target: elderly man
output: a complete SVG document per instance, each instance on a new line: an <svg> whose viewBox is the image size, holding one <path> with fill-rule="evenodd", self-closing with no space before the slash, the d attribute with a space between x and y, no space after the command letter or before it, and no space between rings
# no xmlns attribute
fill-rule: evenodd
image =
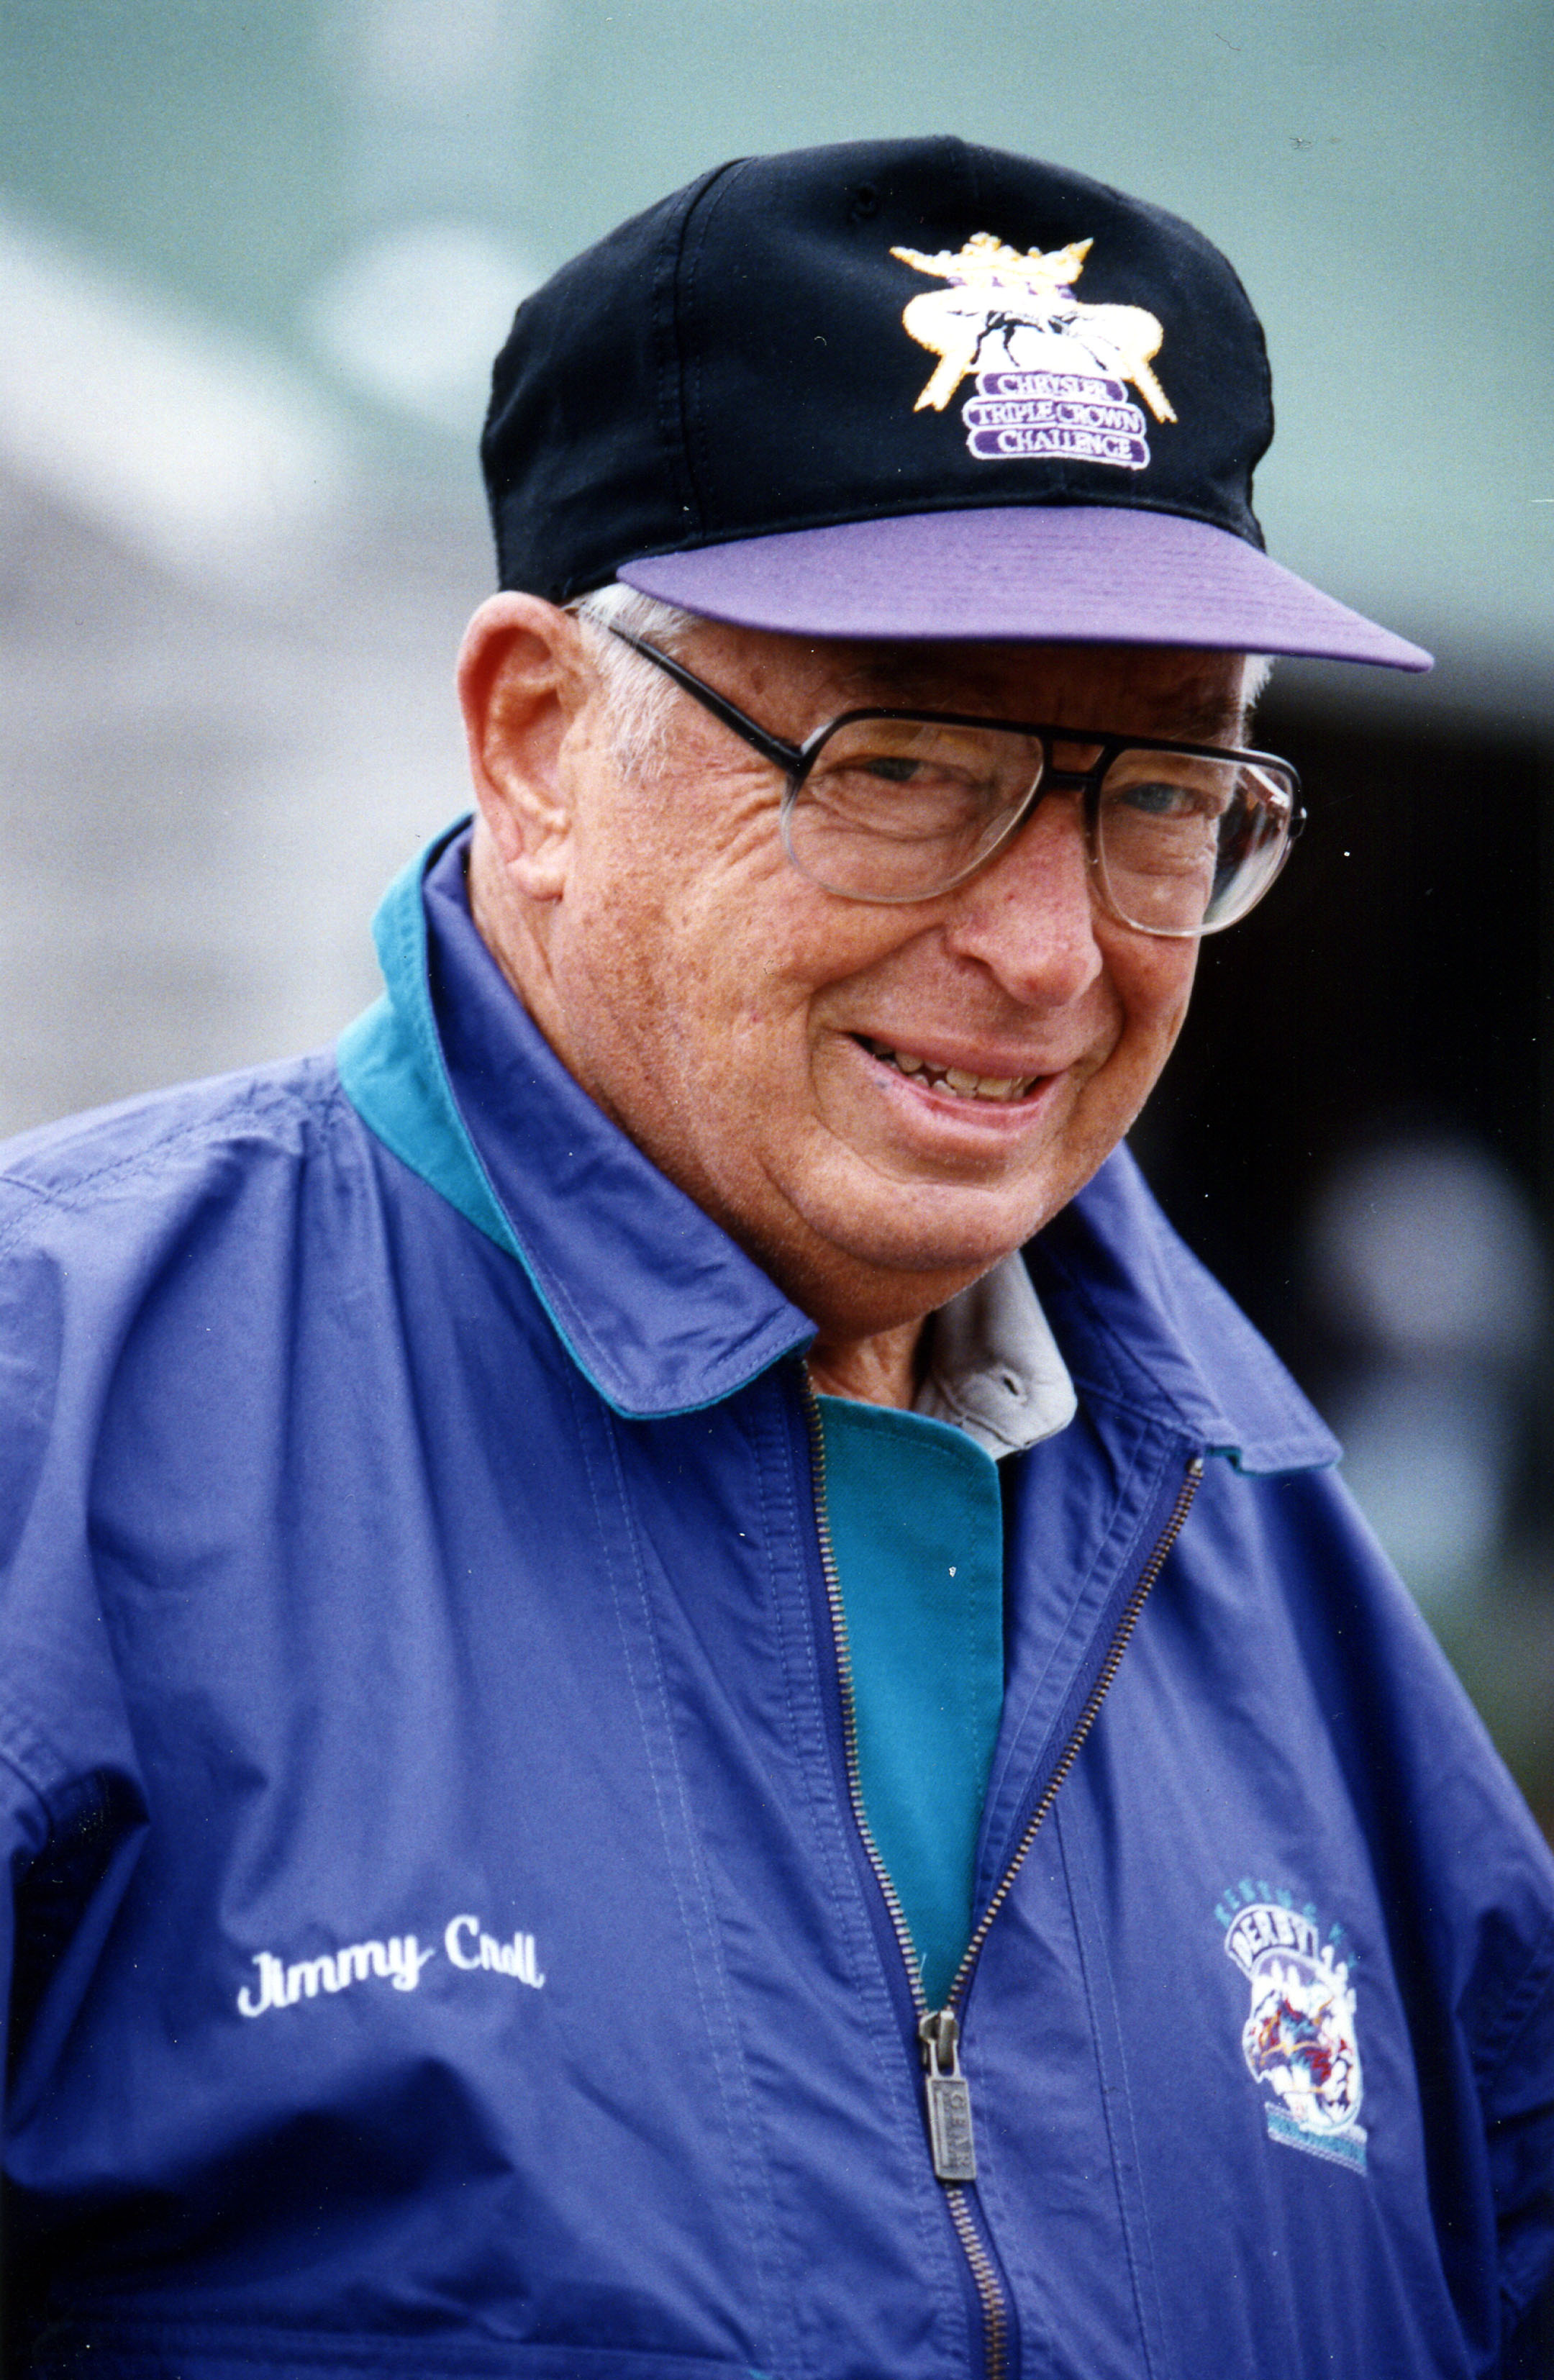
<svg viewBox="0 0 1554 2380"><path fill-rule="evenodd" d="M524 2380L1468 2374L1523 2371L1550 2241L1554 1874L1527 1815L1329 1468L1336 1449L1267 1350L1168 1231L1120 1146L1182 1026L1199 936L1234 922L1275 877L1300 816L1288 766L1245 747L1257 653L1323 653L1409 668L1426 657L1268 563L1249 504L1270 420L1261 334L1224 260L1182 223L1073 175L950 141L907 141L755 160L706 176L568 267L523 308L498 368L485 453L504 589L475 616L460 666L478 809L390 890L377 926L387 994L330 1055L143 1101L15 1147L5 1175L0 1743L15 1936L6 2153L14 2369L29 2374L524 2375Z"/></svg>

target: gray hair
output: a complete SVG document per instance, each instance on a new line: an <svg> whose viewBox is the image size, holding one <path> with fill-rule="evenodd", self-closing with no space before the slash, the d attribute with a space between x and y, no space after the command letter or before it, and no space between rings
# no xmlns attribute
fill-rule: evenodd
<svg viewBox="0 0 1554 2380"><path fill-rule="evenodd" d="M601 678L613 727L614 758L624 776L649 779L662 758L666 720L675 688L668 676L610 632L613 627L644 638L673 655L698 625L698 616L645 595L617 580L566 606L582 626L590 658Z"/></svg>

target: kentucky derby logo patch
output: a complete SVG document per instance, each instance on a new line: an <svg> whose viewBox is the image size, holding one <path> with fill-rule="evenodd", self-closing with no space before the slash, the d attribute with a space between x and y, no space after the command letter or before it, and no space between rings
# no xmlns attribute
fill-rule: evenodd
<svg viewBox="0 0 1554 2380"><path fill-rule="evenodd" d="M1225 1949L1250 1985L1250 2008L1242 2031L1242 2048L1251 2076L1272 2094L1265 2107L1268 2131L1273 2140L1363 2172L1366 2162L1366 2133L1357 2121L1363 2088L1356 2025L1356 1999L1348 1964L1337 1955L1343 1929L1334 1926L1323 1941L1313 1903L1295 1909L1293 1895L1259 1885L1261 1898L1252 1899L1249 1887L1227 1895L1215 1912L1226 1926Z"/></svg>
<svg viewBox="0 0 1554 2380"><path fill-rule="evenodd" d="M969 451L979 459L1019 457L1079 459L1137 471L1151 461L1145 415L1127 396L1130 382L1159 424L1177 419L1150 363L1163 342L1162 325L1149 311L1131 305L1086 304L1072 294L1092 244L1087 238L1052 251L1018 251L987 232L977 232L957 250L925 254L904 246L891 249L894 258L949 285L910 298L901 318L909 336L940 358L914 407L942 411L967 375L976 372L976 395L962 407Z"/></svg>

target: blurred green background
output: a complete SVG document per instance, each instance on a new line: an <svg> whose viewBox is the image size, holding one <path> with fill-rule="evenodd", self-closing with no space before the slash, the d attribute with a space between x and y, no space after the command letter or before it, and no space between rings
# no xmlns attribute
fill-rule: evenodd
<svg viewBox="0 0 1554 2380"><path fill-rule="evenodd" d="M1294 566L1336 574L1352 601L1401 613L1413 634L1440 642L1453 691L1465 689L1480 661L1533 691L1554 658L1547 265L1554 16L1526 0L1196 6L1169 0L1014 7L1002 0L7 0L0 54L0 173L14 209L327 384L360 429L401 445L425 471L464 470L486 347L521 276L543 273L621 217L721 157L809 141L945 128L1068 162L1178 209L1230 249L1271 330L1281 431L1261 488L1271 543ZM396 376L379 351L397 332L409 347Z"/></svg>
<svg viewBox="0 0 1554 2380"><path fill-rule="evenodd" d="M1256 926L1207 952L1197 1014L1137 1144L1173 1215L1244 1299L1347 1436L1354 1481L1542 1812L1554 1818L1554 1452L1548 1352L1550 819L1554 817L1554 450L1548 268L1554 14L1540 5L1197 5L1164 0L1015 6L987 0L5 0L0 64L0 1128L325 1038L373 990L364 920L385 876L464 800L450 665L463 619L491 584L474 452L489 358L525 287L619 218L722 157L814 141L942 129L1055 158L1176 208L1229 249L1268 327L1281 428L1257 495L1275 555L1440 655L1428 684L1297 663L1278 672L1260 731L1304 767L1314 820L1294 868Z"/></svg>

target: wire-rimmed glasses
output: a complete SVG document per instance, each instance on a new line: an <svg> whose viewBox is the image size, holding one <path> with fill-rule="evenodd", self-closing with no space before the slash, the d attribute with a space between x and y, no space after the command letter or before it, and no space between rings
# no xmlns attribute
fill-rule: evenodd
<svg viewBox="0 0 1554 2380"><path fill-rule="evenodd" d="M925 710L860 709L844 712L795 746L766 730L671 655L613 625L609 632L653 663L729 729L784 772L781 831L791 863L821 889L845 899L897 905L934 898L967 880L1012 837L1049 793L1077 795L1082 801L1088 856L1100 903L1119 922L1148 934L1185 939L1221 930L1246 914L1277 878L1303 819L1296 771L1270 753Z"/></svg>

